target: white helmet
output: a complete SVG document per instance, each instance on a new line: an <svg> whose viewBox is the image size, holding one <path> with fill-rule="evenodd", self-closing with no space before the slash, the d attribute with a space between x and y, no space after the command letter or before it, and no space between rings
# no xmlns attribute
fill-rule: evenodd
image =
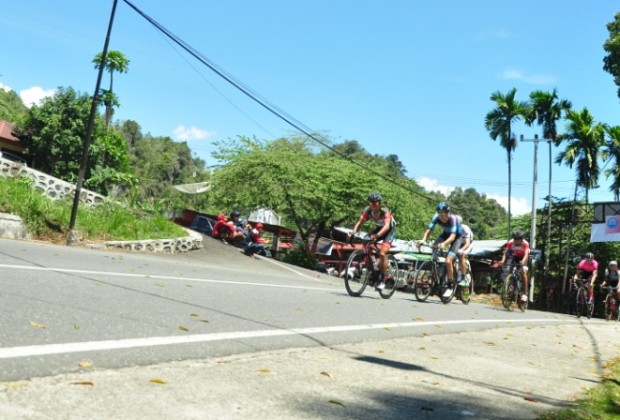
<svg viewBox="0 0 620 420"><path fill-rule="evenodd" d="M613 260L609 262L609 266L616 266L618 265L617 261Z"/></svg>
<svg viewBox="0 0 620 420"><path fill-rule="evenodd" d="M463 220L461 215L456 215L456 218L459 224L462 224Z"/></svg>

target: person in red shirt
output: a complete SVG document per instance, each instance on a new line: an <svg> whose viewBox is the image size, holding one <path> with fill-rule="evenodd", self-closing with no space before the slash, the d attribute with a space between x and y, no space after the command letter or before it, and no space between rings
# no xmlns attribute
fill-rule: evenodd
<svg viewBox="0 0 620 420"><path fill-rule="evenodd" d="M250 256L254 256L254 254L259 253L266 254L265 250L266 246L265 244L266 242L260 235L263 228L263 224L259 222L249 231L249 242L244 246L243 250L246 255Z"/></svg>
<svg viewBox="0 0 620 420"><path fill-rule="evenodd" d="M509 257L514 263L519 264L524 284L524 292L521 297L521 302L526 302L528 298L527 294L528 294L529 285L527 273L528 273L528 263L530 251L529 243L524 238L524 232L518 230L513 233L513 238L507 243L505 251L501 261L499 263L500 266L505 264Z"/></svg>
<svg viewBox="0 0 620 420"><path fill-rule="evenodd" d="M593 293L594 283L597 276L598 262L594 258L593 253L587 252L584 259L579 262L577 267L577 271L574 277L575 281L580 278L589 279L590 281L588 288L588 298L591 303L593 300Z"/></svg>

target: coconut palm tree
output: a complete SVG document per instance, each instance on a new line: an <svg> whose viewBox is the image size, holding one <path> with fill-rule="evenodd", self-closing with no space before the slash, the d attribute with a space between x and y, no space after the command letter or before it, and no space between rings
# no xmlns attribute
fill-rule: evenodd
<svg viewBox="0 0 620 420"><path fill-rule="evenodd" d="M107 52L105 63L102 63L102 53L97 54L92 61L95 65L95 69L100 69L103 64L104 69L108 71L110 75L110 82L108 90L102 90L103 94L102 96L106 111L105 115L106 127L108 127L113 113L113 107L118 105L118 99L114 96L113 89L113 76L114 72L125 73L128 71L128 67L130 60L126 58L122 52L112 50Z"/></svg>
<svg viewBox="0 0 620 420"><path fill-rule="evenodd" d="M586 203L588 203L588 191L593 188L598 186L598 180L600 173L599 157L601 153L600 149L604 146L605 125L597 122L587 108L583 108L581 112L571 110L566 113L567 129L566 133L560 137L561 142L566 144L566 148L556 157L555 162L560 164L564 163L571 168L576 162L576 180L577 186L585 188L586 192Z"/></svg>
<svg viewBox="0 0 620 420"><path fill-rule="evenodd" d="M611 159L612 167L604 172L606 178L614 177L609 189L614 195L614 201L620 201L620 126L605 126L605 132L608 137L604 148L601 154L604 161L609 161Z"/></svg>
<svg viewBox="0 0 620 420"><path fill-rule="evenodd" d="M527 102L515 100L516 88L513 88L505 95L498 91L492 94L490 98L497 106L485 116L485 127L489 132L491 138L495 141L499 137L501 146L506 149L508 165L508 236L511 236L511 168L512 152L515 150L517 142L515 137L511 130L512 124L518 121L522 118L526 118L530 113L530 108Z"/></svg>

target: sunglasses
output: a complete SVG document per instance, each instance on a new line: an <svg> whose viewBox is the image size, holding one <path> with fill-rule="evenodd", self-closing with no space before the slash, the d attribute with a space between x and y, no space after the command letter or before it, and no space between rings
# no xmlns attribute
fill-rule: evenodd
<svg viewBox="0 0 620 420"><path fill-rule="evenodd" d="M375 205L380 203L380 201L370 201L370 204Z"/></svg>

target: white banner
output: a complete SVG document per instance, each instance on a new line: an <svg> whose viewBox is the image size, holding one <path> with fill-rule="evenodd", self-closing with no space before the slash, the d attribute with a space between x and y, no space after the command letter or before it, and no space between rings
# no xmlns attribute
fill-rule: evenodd
<svg viewBox="0 0 620 420"><path fill-rule="evenodd" d="M620 241L620 215L615 215L611 216L605 216L605 223L600 223L592 224L591 233L591 242L611 242Z"/></svg>

